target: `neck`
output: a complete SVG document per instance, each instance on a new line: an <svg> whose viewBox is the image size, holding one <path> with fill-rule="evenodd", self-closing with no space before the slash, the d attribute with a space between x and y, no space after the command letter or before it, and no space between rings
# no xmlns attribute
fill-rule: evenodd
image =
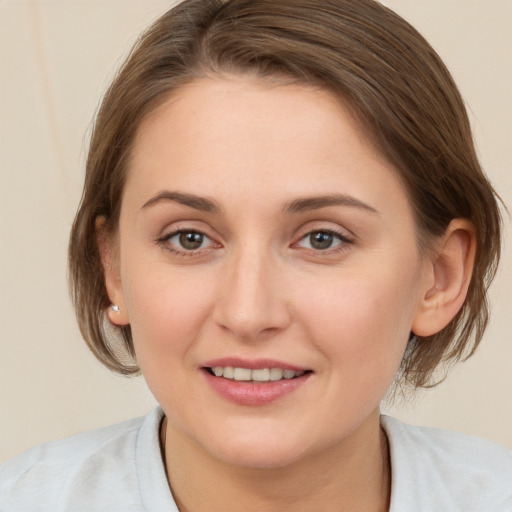
<svg viewBox="0 0 512 512"><path fill-rule="evenodd" d="M262 469L233 465L217 459L165 420L161 429L163 452L165 456L167 474L175 500L181 512L210 512L215 509L227 512L242 510L249 512L263 510L270 512L333 510L341 512L388 512L389 506L391 479L388 446L386 436L380 428L378 410L369 421L340 445L310 456L283 467Z"/></svg>

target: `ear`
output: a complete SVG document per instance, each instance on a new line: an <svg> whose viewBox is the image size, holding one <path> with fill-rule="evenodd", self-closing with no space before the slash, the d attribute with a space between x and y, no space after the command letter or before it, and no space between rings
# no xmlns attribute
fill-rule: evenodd
<svg viewBox="0 0 512 512"><path fill-rule="evenodd" d="M450 223L445 233L441 239L433 257L426 265L425 274L425 285L412 326L412 332L419 336L431 336L446 327L459 311L465 301L473 270L476 248L476 240L474 226L468 219L454 219Z"/></svg>
<svg viewBox="0 0 512 512"><path fill-rule="evenodd" d="M129 318L125 303L120 274L118 244L115 236L111 235L107 229L104 217L98 217L95 222L96 238L102 263L107 291L111 304L118 306L119 311L113 309L109 307L107 311L108 318L112 324L120 326L129 324Z"/></svg>

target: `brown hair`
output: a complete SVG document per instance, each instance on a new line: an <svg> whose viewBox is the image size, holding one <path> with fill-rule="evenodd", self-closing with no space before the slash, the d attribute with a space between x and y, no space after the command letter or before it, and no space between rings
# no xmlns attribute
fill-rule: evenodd
<svg viewBox="0 0 512 512"><path fill-rule="evenodd" d="M185 0L156 21L139 40L108 90L98 113L89 149L83 197L72 228L69 250L71 292L82 334L94 354L109 368L124 375L138 373L129 326L123 329L123 347L113 347L104 331L102 319L109 302L96 238L95 221L102 216L110 233L116 232L127 165L134 136L143 118L179 87L197 78L220 73L250 73L260 77L287 77L294 81L326 88L351 105L366 126L375 144L395 166L406 187L415 213L421 249L427 251L435 237L442 235L453 218L465 218L472 221L476 229L477 251L474 272L465 304L450 324L435 336L411 340L401 368L402 381L417 387L431 385L435 369L442 363L454 362L472 354L480 341L488 320L487 289L494 276L500 253L500 214L496 195L481 169L476 154L464 103L448 71L436 53L417 31L395 13L373 0Z"/></svg>

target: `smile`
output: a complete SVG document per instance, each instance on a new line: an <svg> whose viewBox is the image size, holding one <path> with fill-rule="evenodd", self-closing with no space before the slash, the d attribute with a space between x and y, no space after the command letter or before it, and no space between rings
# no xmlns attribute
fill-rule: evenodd
<svg viewBox="0 0 512 512"><path fill-rule="evenodd" d="M238 381L255 382L271 382L279 381L284 379L288 380L303 376L307 371L296 371L288 369L276 368L271 368L253 369L228 366L216 366L207 369L212 375L226 379Z"/></svg>

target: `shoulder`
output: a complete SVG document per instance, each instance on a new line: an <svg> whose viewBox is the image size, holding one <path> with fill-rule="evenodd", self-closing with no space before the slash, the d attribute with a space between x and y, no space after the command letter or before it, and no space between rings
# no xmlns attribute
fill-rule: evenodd
<svg viewBox="0 0 512 512"><path fill-rule="evenodd" d="M115 425L77 435L61 440L40 445L10 460L0 467L0 503L5 511L50 510L54 511L69 510L83 510L70 504L70 500L79 504L79 498L86 495L100 497L105 500L122 487L129 490L137 489L135 461L137 438L142 425L146 421L157 421L157 410L145 418L137 418ZM128 504L126 510L132 510ZM89 501L89 506L94 505Z"/></svg>
<svg viewBox="0 0 512 512"><path fill-rule="evenodd" d="M383 416L381 421L388 437L390 445L393 485L392 494L396 508L391 508L391 512L400 512L416 503L426 504L420 510L479 512L486 510L497 512L510 512L512 508L512 451L489 441L471 436L435 428L409 426L395 419Z"/></svg>

